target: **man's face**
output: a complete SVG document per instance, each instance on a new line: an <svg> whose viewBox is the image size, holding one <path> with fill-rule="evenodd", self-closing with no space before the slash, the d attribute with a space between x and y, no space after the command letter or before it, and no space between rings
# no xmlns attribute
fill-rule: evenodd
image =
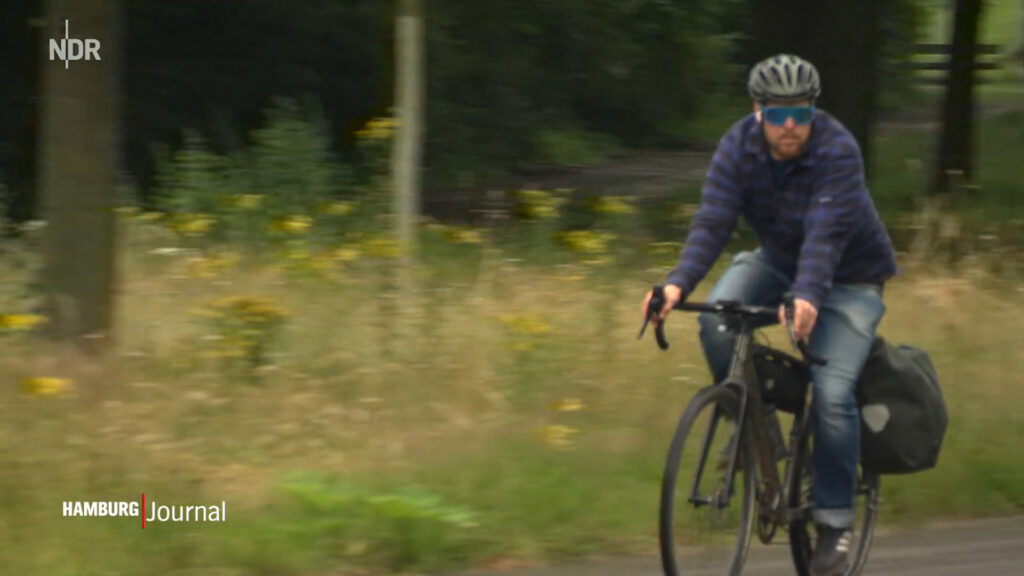
<svg viewBox="0 0 1024 576"><path fill-rule="evenodd" d="M778 102L766 102L764 110L758 102L754 102L754 111L763 128L763 132L773 158L777 160L791 160L799 156L808 141L811 131L811 122L802 125L798 125L798 119L789 114L781 124L777 124L778 119L772 118L773 114L768 109L774 108L797 107L806 107L812 105L808 99L800 101Z"/></svg>

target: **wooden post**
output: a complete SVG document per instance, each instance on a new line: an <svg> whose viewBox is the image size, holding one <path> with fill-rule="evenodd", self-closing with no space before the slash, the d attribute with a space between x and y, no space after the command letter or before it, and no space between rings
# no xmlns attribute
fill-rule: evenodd
<svg viewBox="0 0 1024 576"><path fill-rule="evenodd" d="M956 0L956 10L954 18L951 52L942 119L942 125L937 158L928 191L933 194L950 192L954 182L971 182L973 175L972 151L974 106L973 89L975 82L975 57L982 0Z"/></svg>
<svg viewBox="0 0 1024 576"><path fill-rule="evenodd" d="M420 289L416 273L417 237L418 219L421 211L420 180L422 149L424 87L424 29L422 0L399 0L396 25L395 62L396 77L395 88L395 113L399 122L392 155L392 171L394 230L400 253L395 262L396 268L390 278L395 285L390 288L388 296L395 298L394 306L395 322L393 333L403 340L415 338L415 323L418 317ZM402 345L401 350L410 348Z"/></svg>
<svg viewBox="0 0 1024 576"><path fill-rule="evenodd" d="M395 104L399 125L395 140L392 161L394 204L396 219L396 236L402 250L402 259L407 265L416 248L416 223L421 209L420 190L420 171L422 148L424 50L422 0L399 0L395 48L396 80Z"/></svg>

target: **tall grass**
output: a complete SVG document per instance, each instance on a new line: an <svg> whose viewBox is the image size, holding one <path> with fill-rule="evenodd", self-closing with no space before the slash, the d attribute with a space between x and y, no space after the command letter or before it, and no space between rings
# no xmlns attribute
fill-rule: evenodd
<svg viewBox="0 0 1024 576"><path fill-rule="evenodd" d="M433 569L509 556L534 560L586 553L653 550L660 467L676 417L691 395L708 381L691 318L678 314L668 324L673 347L667 354L635 338L644 285L660 278L665 270L632 270L629 282L611 283L611 273L574 263L551 269L512 261L496 250L484 256L470 245L452 270L417 294L418 315L379 319L381 296L369 262L347 268L334 280L312 279L280 267L225 267L212 277L178 277L179 255L157 265L137 245L123 253L122 336L113 357L101 363L12 334L6 336L0 423L0 495L0 564L8 574L140 573L159 568L163 573L326 573L341 566L368 566L383 570ZM954 278L911 269L887 291L888 312L881 334L922 346L933 355L950 406L951 428L938 470L885 481L884 522L1021 511L1024 476L1019 438L1024 395L1016 377L1024 367L1012 335L1024 319L1024 291L976 271ZM242 378L202 353L213 326L188 314L208 298L239 291L269 295L289 312L285 333L256 378ZM200 526L162 525L140 530L134 521L60 517L62 500L136 499L142 491L162 501L199 504L228 500L228 523ZM53 396L25 395L14 384L39 376L68 378L74 388Z"/></svg>
<svg viewBox="0 0 1024 576"><path fill-rule="evenodd" d="M692 317L677 313L669 321L670 352L635 340L644 290L664 278L679 246L645 229L648 216L613 198L568 216L554 194L524 193L523 222L493 231L427 225L415 286L394 285L394 248L373 216L353 223L348 209L289 216L258 213L260 226L248 227L233 189L227 235L191 216L183 220L125 211L121 219L117 340L108 358L81 357L73 347L38 342L9 314L29 311L38 259L33 244L5 244L0 271L3 351L0 362L0 574L319 574L427 571L510 559L526 562L593 553L654 551L660 469L677 416L694 392L709 382ZM901 259L905 272L887 287L882 335L928 349L938 368L950 411L950 430L937 470L883 482L884 524L1016 512L1024 508L1023 393L1018 378L1024 367L1014 336L1024 320L1024 289L980 258L967 259L955 273ZM140 495L175 505L227 502L227 521L219 524L156 524L140 530L136 519L63 518L60 503L72 500L136 500ZM1010 163L987 169L993 178L1012 187L1017 169ZM722 269L718 266L695 297L701 298ZM684 211L657 217L685 223ZM777 346L786 338L768 330Z"/></svg>

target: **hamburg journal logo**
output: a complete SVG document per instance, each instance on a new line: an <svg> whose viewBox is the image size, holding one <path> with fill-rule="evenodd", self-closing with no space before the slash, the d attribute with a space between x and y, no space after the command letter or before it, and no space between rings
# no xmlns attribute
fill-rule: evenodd
<svg viewBox="0 0 1024 576"><path fill-rule="evenodd" d="M226 522L226 502L209 505L173 505L161 504L152 499L147 510L145 493L142 493L139 501L62 501L63 517L115 517L138 518L142 529L146 528L147 523L218 522Z"/></svg>
<svg viewBox="0 0 1024 576"><path fill-rule="evenodd" d="M101 45L100 40L89 38L83 39L71 38L69 34L69 20L64 19L64 38L50 39L49 44L49 61L59 60L64 62L64 68L68 69L70 61L89 60L102 60L99 53Z"/></svg>

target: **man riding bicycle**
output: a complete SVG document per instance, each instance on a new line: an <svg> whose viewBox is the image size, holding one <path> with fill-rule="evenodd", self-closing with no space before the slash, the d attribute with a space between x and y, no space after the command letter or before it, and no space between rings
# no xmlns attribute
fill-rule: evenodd
<svg viewBox="0 0 1024 576"><path fill-rule="evenodd" d="M853 502L860 449L859 416L854 387L871 348L877 326L886 309L881 299L883 283L897 272L893 248L865 184L861 152L853 136L833 117L813 104L822 90L814 65L794 55L778 55L756 64L749 75L748 90L753 102L753 113L735 123L719 142L703 185L701 204L694 217L676 267L669 274L664 288L665 304L655 321L663 321L676 304L690 295L721 254L741 214L757 235L759 249L737 254L710 293L707 300L735 300L748 305L775 306L787 291L795 296L793 326L797 338L808 340L812 353L829 359L826 366L812 366L814 446L813 463L813 517L818 530L818 542L811 565L812 574L829 574L846 563L854 518ZM716 383L726 378L735 338L714 314L702 314L699 319L701 344ZM786 322L780 305L779 322Z"/></svg>

